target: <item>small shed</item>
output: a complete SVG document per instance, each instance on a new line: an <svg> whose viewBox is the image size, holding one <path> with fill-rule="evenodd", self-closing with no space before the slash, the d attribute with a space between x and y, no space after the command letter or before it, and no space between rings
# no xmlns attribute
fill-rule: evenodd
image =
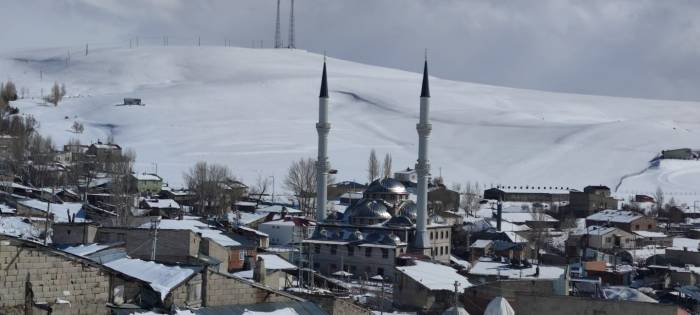
<svg viewBox="0 0 700 315"><path fill-rule="evenodd" d="M140 98L124 98L124 105L142 105L141 100Z"/></svg>

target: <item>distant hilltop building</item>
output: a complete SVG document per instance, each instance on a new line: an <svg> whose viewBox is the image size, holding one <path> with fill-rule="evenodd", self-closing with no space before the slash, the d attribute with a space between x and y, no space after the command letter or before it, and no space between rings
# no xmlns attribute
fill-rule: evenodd
<svg viewBox="0 0 700 315"><path fill-rule="evenodd" d="M690 148L680 148L678 149L665 150L661 151L661 159L676 159L687 160L698 159L700 155L699 152L691 150Z"/></svg>

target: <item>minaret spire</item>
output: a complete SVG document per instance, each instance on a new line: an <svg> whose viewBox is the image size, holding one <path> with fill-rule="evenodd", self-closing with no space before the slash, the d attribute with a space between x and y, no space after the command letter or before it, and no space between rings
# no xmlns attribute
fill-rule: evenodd
<svg viewBox="0 0 700 315"><path fill-rule="evenodd" d="M431 256L431 245L428 236L427 228L428 214L427 203L428 177L430 173L430 166L428 158L428 140L432 127L429 121L430 95L429 90L427 58L427 49L426 52L426 58L424 64L424 69L420 100L420 109L419 122L416 126L419 140L418 153L418 157L416 165L417 181L417 203L416 234L414 240L413 248L418 253Z"/></svg>
<svg viewBox="0 0 700 315"><path fill-rule="evenodd" d="M319 119L316 125L318 136L318 155L316 164L317 176L316 180L317 184L316 191L316 204L315 219L319 222L325 221L326 215L327 191L327 183L330 166L327 155L327 139L331 126L328 120L328 106L329 100L327 82L326 60L324 55L323 69L319 97Z"/></svg>
<svg viewBox="0 0 700 315"><path fill-rule="evenodd" d="M327 78L326 67L326 58L324 54L324 60L323 67L321 84L319 97L322 98L328 98Z"/></svg>

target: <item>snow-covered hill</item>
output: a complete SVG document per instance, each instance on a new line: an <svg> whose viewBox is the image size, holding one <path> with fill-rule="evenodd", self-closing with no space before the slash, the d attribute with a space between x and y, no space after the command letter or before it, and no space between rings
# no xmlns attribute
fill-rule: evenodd
<svg viewBox="0 0 700 315"><path fill-rule="evenodd" d="M76 135L84 142L106 139L112 133L119 143L137 152L137 170L152 170L157 162L159 172L171 183L180 185L183 171L200 159L228 164L244 180L253 180L259 175L276 175L278 192L287 167L293 159L315 156L316 140L317 98L323 56L299 50L169 46L128 49L117 48L94 50L87 56L73 54L70 64L66 66L64 49L21 52L3 56L0 65L2 75L15 81L19 87L28 87L33 97L48 90L54 81L66 83L70 97L56 107L48 106L35 99L15 102L22 112L35 115L41 123L41 131L52 136L60 145ZM700 103L631 99L554 93L489 86L431 78L433 134L431 140L431 159L434 175L442 174L448 182L478 181L483 184L534 185L560 185L579 188L588 184L606 184L614 187L622 176L635 173L647 167L648 161L663 149L700 146ZM420 74L349 62L330 58L328 62L332 128L329 139L329 154L332 165L339 170L338 179L365 181L367 156L372 147L381 156L388 151L394 156L394 168L413 167L417 153L416 125L418 113ZM694 176L666 190L700 191L700 179ZM115 106L125 97L141 97L147 106ZM75 120L85 123L86 132L78 136L67 130ZM669 185L665 180L657 180L647 187L653 192L654 184ZM416 72L421 70L422 60L416 60Z"/></svg>

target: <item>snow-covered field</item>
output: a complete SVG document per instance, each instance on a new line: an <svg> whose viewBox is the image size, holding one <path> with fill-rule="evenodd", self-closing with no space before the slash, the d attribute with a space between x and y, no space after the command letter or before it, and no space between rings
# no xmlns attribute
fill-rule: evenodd
<svg viewBox="0 0 700 315"><path fill-rule="evenodd" d="M0 60L1 74L21 87L28 87L32 96L47 92L54 80L66 84L69 96L58 107L48 106L37 100L23 100L14 103L24 112L36 116L41 124L40 129L61 144L75 136L86 142L104 140L111 134L121 145L136 150L138 171L152 171L157 163L158 171L173 185L182 184L182 173L200 159L228 164L243 180L252 181L259 175L277 177L277 190L292 159L316 156L317 99L323 56L299 50L169 46L159 47L93 49L88 56L73 52L70 64L66 65L64 48L6 54ZM579 189L588 184L604 184L615 187L622 176L637 173L661 150L682 147L700 148L700 103L633 99L554 93L482 85L431 78L433 128L430 157L434 175L442 174L448 182L478 181L483 184L567 186ZM393 155L395 169L413 166L417 153L416 125L418 113L420 74L366 65L329 58L328 62L332 128L329 139L330 160L339 180L365 181L367 156L373 147L380 156L388 152ZM653 174L630 179L622 185L622 190L654 190L659 183L666 190L698 191L700 187L699 166L674 164L671 178ZM125 97L141 97L146 106L116 106ZM73 121L85 123L86 131L78 136L68 131ZM422 60L416 59L416 72L421 70Z"/></svg>

